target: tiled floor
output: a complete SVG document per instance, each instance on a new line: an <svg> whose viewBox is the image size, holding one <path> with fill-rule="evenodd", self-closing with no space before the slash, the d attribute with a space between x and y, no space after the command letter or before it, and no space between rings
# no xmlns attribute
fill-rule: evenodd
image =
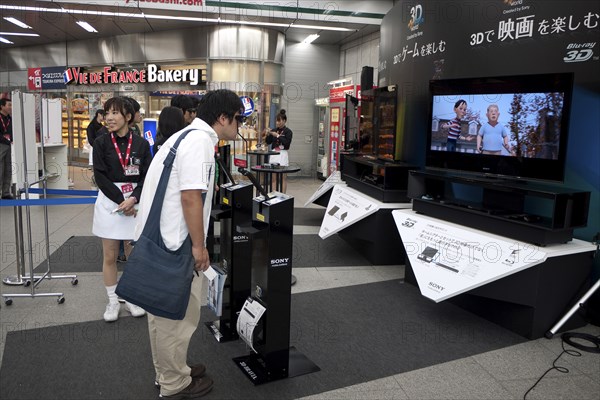
<svg viewBox="0 0 600 400"><path fill-rule="evenodd" d="M559 336L550 340L540 339L458 360L312 396L306 399L522 399L525 393L549 367L562 350ZM2 331L0 339L0 357L3 353L7 331L19 330L100 319L106 305L101 273L78 273L79 284L73 287L69 280L56 279L43 281L36 292L63 292L67 302L59 306L54 298L15 298L12 306L1 305L0 316ZM563 355L557 364L569 368L569 374L551 370L526 399L600 399L600 355L581 351L581 357ZM299 268L292 270L299 282L291 288L295 293L402 278L404 273L404 266L370 266L323 268ZM49 225L51 249L57 248L72 235L91 236L92 205L76 206L56 206L49 208ZM2 278L16 273L13 210L3 206L0 210L0 243L1 247L0 274ZM32 254L35 266L45 258L43 215L40 208L32 207L30 215L34 248ZM288 186L289 194L294 195L296 207L301 207L322 182L308 179L291 179ZM76 189L89 189L85 169L73 168ZM30 287L0 285L1 293L30 293ZM318 227L295 226L295 234L316 234ZM600 327L589 325L576 331L600 336Z"/></svg>

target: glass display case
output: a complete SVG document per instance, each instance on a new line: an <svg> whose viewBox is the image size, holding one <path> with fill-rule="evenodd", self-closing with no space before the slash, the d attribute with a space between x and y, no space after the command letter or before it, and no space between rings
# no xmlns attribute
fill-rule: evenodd
<svg viewBox="0 0 600 400"><path fill-rule="evenodd" d="M374 120L377 148L377 157L383 160L394 161L399 159L396 130L397 120L397 96L396 85L375 89L375 105Z"/></svg>
<svg viewBox="0 0 600 400"><path fill-rule="evenodd" d="M375 144L374 127L373 123L374 121L374 105L375 98L373 90L367 90L362 92L360 117L359 126L359 142L358 149L360 153L365 156L371 156L375 157L376 155L377 148Z"/></svg>

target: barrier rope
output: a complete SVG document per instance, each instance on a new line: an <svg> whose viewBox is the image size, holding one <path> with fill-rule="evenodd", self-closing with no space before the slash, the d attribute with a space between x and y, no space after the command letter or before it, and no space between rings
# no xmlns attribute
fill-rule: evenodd
<svg viewBox="0 0 600 400"><path fill-rule="evenodd" d="M48 195L73 196L84 196L86 197L39 199L13 199L15 200L0 199L0 207L30 206L61 205L88 204L94 204L98 194L98 190L72 190L48 189L45 192ZM44 194L44 189L32 188L28 190L30 194Z"/></svg>

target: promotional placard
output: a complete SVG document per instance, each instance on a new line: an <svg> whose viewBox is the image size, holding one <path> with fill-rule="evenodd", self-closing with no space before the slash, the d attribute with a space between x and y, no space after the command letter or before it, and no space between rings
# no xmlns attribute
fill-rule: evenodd
<svg viewBox="0 0 600 400"><path fill-rule="evenodd" d="M63 73L66 67L45 67L39 68L28 68L28 89L31 90L65 89L66 87L63 77Z"/></svg>
<svg viewBox="0 0 600 400"><path fill-rule="evenodd" d="M546 254L535 245L502 238L419 214L411 210L393 210L392 214L422 295L438 302L442 301L546 261Z"/></svg>
<svg viewBox="0 0 600 400"><path fill-rule="evenodd" d="M337 184L346 185L342 180L340 171L336 171L336 172L328 177L325 182L323 182L314 194L306 201L304 205L305 207L309 204L313 202L323 195Z"/></svg>
<svg viewBox="0 0 600 400"><path fill-rule="evenodd" d="M323 240L360 220L374 213L379 209L379 205L372 200L371 198L341 184L335 184L319 233L319 235Z"/></svg>
<svg viewBox="0 0 600 400"><path fill-rule="evenodd" d="M145 118L143 121L143 136L145 140L149 143L152 155L153 155L153 149L156 139L158 120L154 118Z"/></svg>
<svg viewBox="0 0 600 400"><path fill-rule="evenodd" d="M339 150L338 146L340 141L340 115L341 107L331 107L330 112L330 133L329 137L330 145L330 158L329 156L330 164L330 174L334 173L337 169Z"/></svg>

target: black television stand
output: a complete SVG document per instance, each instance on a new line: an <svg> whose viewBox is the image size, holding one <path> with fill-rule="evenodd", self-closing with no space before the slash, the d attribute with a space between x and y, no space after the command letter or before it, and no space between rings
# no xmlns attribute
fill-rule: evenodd
<svg viewBox="0 0 600 400"><path fill-rule="evenodd" d="M514 182L463 175L455 175L441 171L411 171L408 184L408 196L412 199L414 211L437 218L518 240L542 246L567 242L573 239L573 229L586 226L591 192L578 191L550 184L527 182Z"/></svg>

